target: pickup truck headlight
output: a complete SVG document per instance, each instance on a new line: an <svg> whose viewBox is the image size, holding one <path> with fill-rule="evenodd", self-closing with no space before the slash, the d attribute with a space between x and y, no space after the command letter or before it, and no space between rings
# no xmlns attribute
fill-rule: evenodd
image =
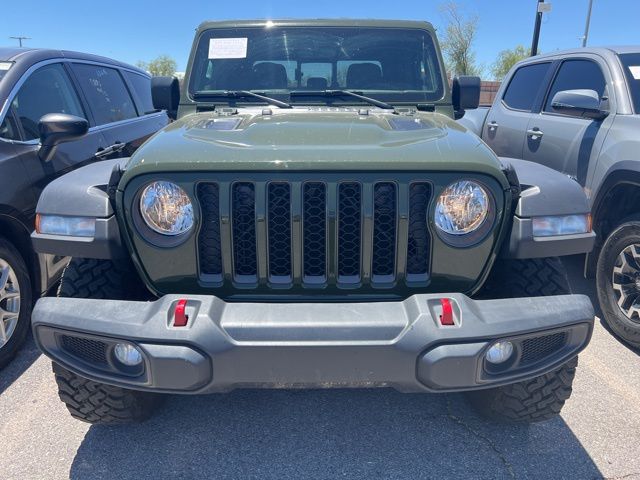
<svg viewBox="0 0 640 480"><path fill-rule="evenodd" d="M485 223L491 208L491 197L484 187L478 183L470 180L461 180L446 187L439 197L435 209L435 223L438 229L448 235L463 236L478 230Z"/></svg>
<svg viewBox="0 0 640 480"><path fill-rule="evenodd" d="M554 216L550 216L536 217L532 218L533 237L542 237L568 235L589 233L591 230L591 222L589 214L576 214L578 215Z"/></svg>
<svg viewBox="0 0 640 480"><path fill-rule="evenodd" d="M184 233L190 230L194 225L193 205L187 193L180 187L172 182L164 181L155 181L145 187L140 196L140 213L146 225L154 231L163 235L176 236Z"/></svg>

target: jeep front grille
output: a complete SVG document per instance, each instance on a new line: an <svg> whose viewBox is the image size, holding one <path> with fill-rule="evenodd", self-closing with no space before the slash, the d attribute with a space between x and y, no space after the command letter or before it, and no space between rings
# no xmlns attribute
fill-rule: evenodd
<svg viewBox="0 0 640 480"><path fill-rule="evenodd" d="M432 188L428 181L379 181L365 182L355 179L333 180L313 179L303 181L267 181L203 182L197 185L197 195L201 210L202 223L198 235L200 279L206 284L218 284L227 282L245 288L269 285L280 288L294 287L391 288L401 282L411 286L423 286L428 284L431 246L427 220ZM223 252L232 252L226 260Z"/></svg>

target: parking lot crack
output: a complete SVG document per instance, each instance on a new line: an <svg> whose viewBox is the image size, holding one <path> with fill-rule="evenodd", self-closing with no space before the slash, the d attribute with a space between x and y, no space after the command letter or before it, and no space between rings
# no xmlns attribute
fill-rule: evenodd
<svg viewBox="0 0 640 480"><path fill-rule="evenodd" d="M451 403L449 398L447 398L447 416L448 418L464 428L474 436L486 444L498 457L502 463L505 469L511 478L515 479L516 477L513 467L501 450L496 445L492 440L471 426L462 418L453 413Z"/></svg>

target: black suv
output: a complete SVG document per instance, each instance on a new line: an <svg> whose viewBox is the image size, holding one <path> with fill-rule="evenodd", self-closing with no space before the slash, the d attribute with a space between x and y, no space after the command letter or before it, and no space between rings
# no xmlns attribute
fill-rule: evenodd
<svg viewBox="0 0 640 480"><path fill-rule="evenodd" d="M150 136L169 122L167 112L154 108L151 89L151 77L142 70L107 58L75 52L42 49L0 48L0 368L11 359L26 336L33 301L55 283L67 262L67 258L36 254L32 249L29 235L34 229L36 203L43 188L54 178L88 163L110 158L130 155Z"/></svg>

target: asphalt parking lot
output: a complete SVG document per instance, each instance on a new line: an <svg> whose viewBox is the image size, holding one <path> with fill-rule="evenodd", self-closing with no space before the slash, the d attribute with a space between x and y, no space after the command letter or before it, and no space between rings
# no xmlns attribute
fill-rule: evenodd
<svg viewBox="0 0 640 480"><path fill-rule="evenodd" d="M118 427L91 426L71 419L57 396L49 361L29 342L14 362L0 374L0 479L169 478L532 478L595 478L640 479L640 355L617 341L597 320L592 344L581 357L573 394L559 419L530 426L501 426L484 421L471 410L462 395L404 395L391 390L239 391L226 395L205 397L171 396L156 417L141 425ZM593 286L580 278L580 258L574 257L567 262L574 290L594 296Z"/></svg>

